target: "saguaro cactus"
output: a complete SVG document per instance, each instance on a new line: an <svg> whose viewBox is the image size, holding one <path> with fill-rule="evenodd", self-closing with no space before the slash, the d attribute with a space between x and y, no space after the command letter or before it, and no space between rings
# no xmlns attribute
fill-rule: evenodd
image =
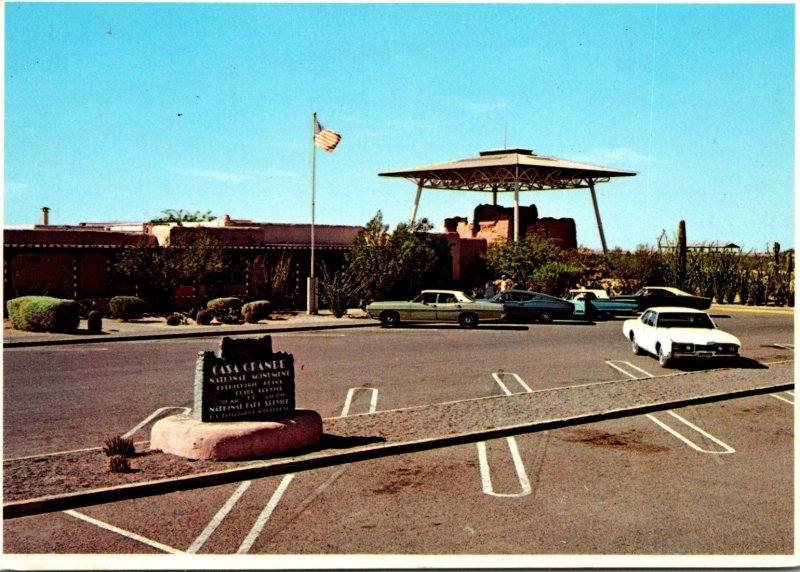
<svg viewBox="0 0 800 572"><path fill-rule="evenodd" d="M684 219L679 222L678 231L677 260L678 288L684 289L686 281L687 253L686 226Z"/></svg>

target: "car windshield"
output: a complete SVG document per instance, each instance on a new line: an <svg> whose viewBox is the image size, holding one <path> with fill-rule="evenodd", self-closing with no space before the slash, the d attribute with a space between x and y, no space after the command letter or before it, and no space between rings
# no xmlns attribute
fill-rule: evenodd
<svg viewBox="0 0 800 572"><path fill-rule="evenodd" d="M657 327L662 328L691 328L714 329L715 327L712 321L708 315L704 313L665 313L658 316Z"/></svg>

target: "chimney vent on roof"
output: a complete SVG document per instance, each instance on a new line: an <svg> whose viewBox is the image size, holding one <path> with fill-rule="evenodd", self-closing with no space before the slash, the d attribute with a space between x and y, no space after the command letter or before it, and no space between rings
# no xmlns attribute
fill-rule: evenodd
<svg viewBox="0 0 800 572"><path fill-rule="evenodd" d="M48 207L43 207L42 210L42 225L46 226L49 225L49 214L50 208Z"/></svg>

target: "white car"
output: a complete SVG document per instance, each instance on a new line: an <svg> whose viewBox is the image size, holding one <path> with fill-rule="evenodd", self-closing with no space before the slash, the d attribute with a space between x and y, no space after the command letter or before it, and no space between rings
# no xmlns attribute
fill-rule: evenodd
<svg viewBox="0 0 800 572"><path fill-rule="evenodd" d="M625 320L622 328L624 336L630 341L633 353L637 355L648 352L658 357L659 363L662 367L668 367L676 360L683 358L719 358L738 359L741 346L739 339L733 335L718 329L708 314L704 311L681 307L656 307L645 310L638 318Z"/></svg>

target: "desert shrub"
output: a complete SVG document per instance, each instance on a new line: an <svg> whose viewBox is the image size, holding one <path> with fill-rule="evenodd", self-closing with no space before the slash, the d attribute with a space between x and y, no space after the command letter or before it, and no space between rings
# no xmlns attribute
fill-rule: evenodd
<svg viewBox="0 0 800 572"><path fill-rule="evenodd" d="M242 302L239 298L233 297L225 297L211 300L207 303L207 308L219 322L230 324L240 323L242 319Z"/></svg>
<svg viewBox="0 0 800 572"><path fill-rule="evenodd" d="M187 316L181 313L177 312L172 312L166 319L166 324L170 326L175 326L184 325L188 324L188 320Z"/></svg>
<svg viewBox="0 0 800 572"><path fill-rule="evenodd" d="M112 317L125 321L141 318L144 314L147 307L146 302L142 299L136 296L113 296L109 302L109 311Z"/></svg>
<svg viewBox="0 0 800 572"><path fill-rule="evenodd" d="M43 296L27 296L8 300L7 305L9 320L12 327L20 330L54 332L70 332L76 330L80 322L78 303L73 301Z"/></svg>
<svg viewBox="0 0 800 572"><path fill-rule="evenodd" d="M105 468L106 472L110 472L125 473L130 472L131 468L128 459L122 455L113 455L105 458Z"/></svg>
<svg viewBox="0 0 800 572"><path fill-rule="evenodd" d="M272 307L277 310L290 309L298 303L298 295L296 288L297 266L292 255L283 250L278 260L271 255L265 254L257 255L253 262L252 269L252 282L255 295L270 300Z"/></svg>
<svg viewBox="0 0 800 572"><path fill-rule="evenodd" d="M323 306L327 307L337 319L343 317L348 309L357 306L364 287L359 281L352 269L344 269L332 274L328 270L326 266L322 268L322 277L319 284L320 288L320 300Z"/></svg>
<svg viewBox="0 0 800 572"><path fill-rule="evenodd" d="M258 300L256 301L248 302L242 306L241 313L245 318L245 322L250 323L255 323L261 320L268 318L271 312L271 308L272 306L270 302L265 300Z"/></svg>
<svg viewBox="0 0 800 572"><path fill-rule="evenodd" d="M104 454L109 457L116 455L127 457L135 456L135 446L132 440L128 438L118 436L114 436L105 440L103 448Z"/></svg>
<svg viewBox="0 0 800 572"><path fill-rule="evenodd" d="M198 325L209 325L213 319L213 315L211 311L204 309L198 311L195 317L195 320Z"/></svg>

